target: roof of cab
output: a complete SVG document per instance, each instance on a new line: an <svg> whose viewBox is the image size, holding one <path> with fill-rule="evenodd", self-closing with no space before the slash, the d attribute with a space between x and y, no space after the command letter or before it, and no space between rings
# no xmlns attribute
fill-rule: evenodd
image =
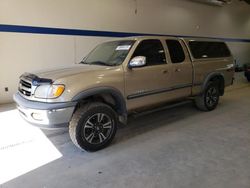
<svg viewBox="0 0 250 188"><path fill-rule="evenodd" d="M171 36L167 36L161 35L163 36L151 35L148 35L144 36L138 36L126 37L126 39L131 40L137 40L152 39L163 39L168 38L177 39L177 37Z"/></svg>

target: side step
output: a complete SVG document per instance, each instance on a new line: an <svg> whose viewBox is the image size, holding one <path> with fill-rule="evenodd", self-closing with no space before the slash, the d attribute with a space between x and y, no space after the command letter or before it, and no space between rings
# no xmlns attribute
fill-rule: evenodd
<svg viewBox="0 0 250 188"><path fill-rule="evenodd" d="M193 103L192 102L192 100L187 100L178 102L171 103L167 103L163 106L161 106L157 108L152 109L140 112L134 112L129 116L133 116L131 117L135 118L146 115L156 112L165 110L173 108L187 104Z"/></svg>

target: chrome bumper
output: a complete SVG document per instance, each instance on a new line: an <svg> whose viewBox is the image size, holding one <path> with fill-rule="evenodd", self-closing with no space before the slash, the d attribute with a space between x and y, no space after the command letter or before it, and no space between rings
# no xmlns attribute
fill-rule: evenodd
<svg viewBox="0 0 250 188"><path fill-rule="evenodd" d="M14 99L17 104L17 108L24 119L30 123L41 128L50 129L61 128L66 127L68 126L74 111L76 103L75 102L61 103L44 103L33 101L28 100L23 98L19 93L18 93L14 95Z"/></svg>

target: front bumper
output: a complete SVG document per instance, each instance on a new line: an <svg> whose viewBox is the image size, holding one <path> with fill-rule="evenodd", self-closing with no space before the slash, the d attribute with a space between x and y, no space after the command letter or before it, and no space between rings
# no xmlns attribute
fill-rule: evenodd
<svg viewBox="0 0 250 188"><path fill-rule="evenodd" d="M16 93L13 97L17 105L17 108L24 119L30 123L41 128L49 129L53 129L66 127L68 126L75 108L76 104L76 102L54 103L48 103L33 101L28 100L24 98L18 93Z"/></svg>

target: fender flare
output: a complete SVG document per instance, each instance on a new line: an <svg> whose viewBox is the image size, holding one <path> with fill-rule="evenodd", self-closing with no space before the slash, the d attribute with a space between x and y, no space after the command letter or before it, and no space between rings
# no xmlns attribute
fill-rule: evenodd
<svg viewBox="0 0 250 188"><path fill-rule="evenodd" d="M126 103L123 96L121 92L115 88L109 87L95 87L97 88L93 88L82 91L77 94L73 97L71 101L72 101L76 102L94 95L101 94L110 94L113 96L118 107L118 114L124 116L124 117L127 116L127 112Z"/></svg>
<svg viewBox="0 0 250 188"><path fill-rule="evenodd" d="M218 72L211 72L213 73L209 73L206 77L202 85L202 92L201 92L202 94L205 90L209 81L213 78L215 77L219 77L218 76L223 78L224 83L225 82L225 78L223 74ZM223 89L222 96L224 93L224 87Z"/></svg>

